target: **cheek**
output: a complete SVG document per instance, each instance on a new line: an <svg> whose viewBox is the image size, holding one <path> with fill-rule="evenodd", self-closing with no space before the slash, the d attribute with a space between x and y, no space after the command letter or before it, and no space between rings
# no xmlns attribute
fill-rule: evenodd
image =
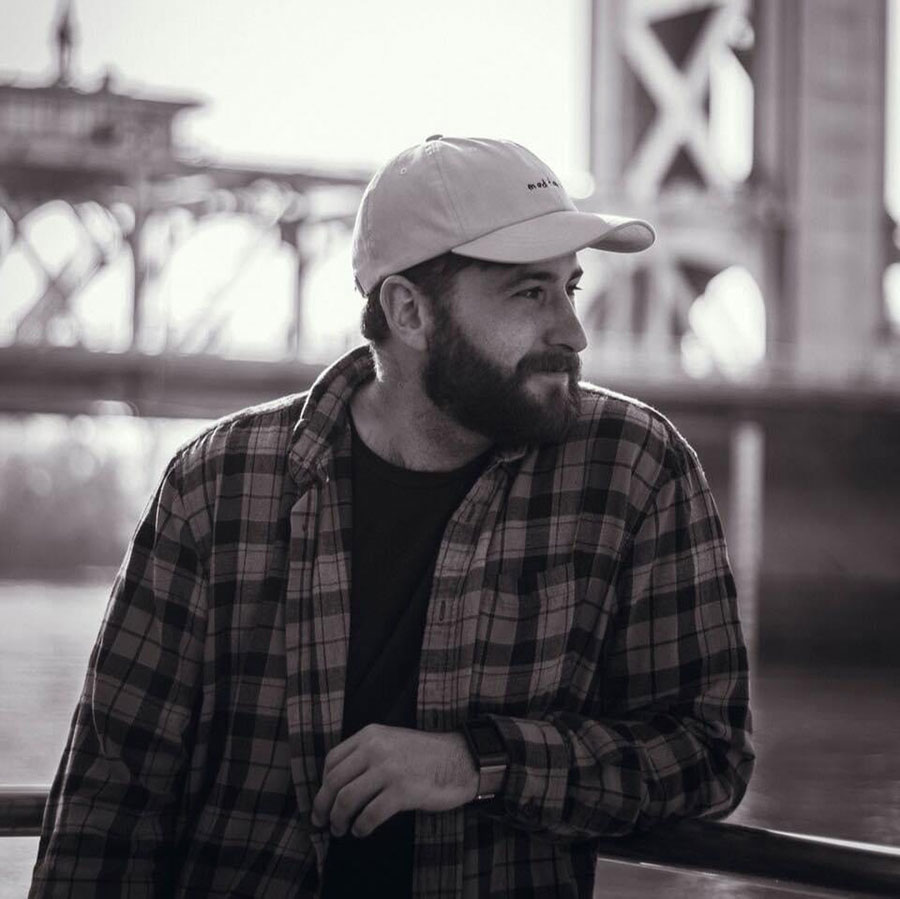
<svg viewBox="0 0 900 899"><path fill-rule="evenodd" d="M484 352L498 364L509 370L514 370L519 361L534 349L536 338L535 330L531 322L519 322L512 318L507 318L489 322L482 331L479 344Z"/></svg>
<svg viewBox="0 0 900 899"><path fill-rule="evenodd" d="M467 304L465 309L458 310L456 325L468 343L484 357L510 374L514 372L521 359L539 347L540 323L536 320L533 307L512 302L506 303L492 303L490 299L482 299Z"/></svg>
<svg viewBox="0 0 900 899"><path fill-rule="evenodd" d="M528 344L516 342L513 335L504 334L491 342L491 347L485 351L490 353L492 361L511 377L516 374L518 365L528 351Z"/></svg>

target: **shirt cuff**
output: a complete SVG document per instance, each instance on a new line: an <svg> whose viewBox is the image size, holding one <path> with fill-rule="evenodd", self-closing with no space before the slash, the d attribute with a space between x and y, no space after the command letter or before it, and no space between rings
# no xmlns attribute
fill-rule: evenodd
<svg viewBox="0 0 900 899"><path fill-rule="evenodd" d="M509 760L503 794L496 798L502 802L504 812L521 826L531 830L540 830L558 825L563 817L571 761L568 743L558 728L550 722L532 719L515 718L491 714L487 716L494 722L505 745Z"/></svg>

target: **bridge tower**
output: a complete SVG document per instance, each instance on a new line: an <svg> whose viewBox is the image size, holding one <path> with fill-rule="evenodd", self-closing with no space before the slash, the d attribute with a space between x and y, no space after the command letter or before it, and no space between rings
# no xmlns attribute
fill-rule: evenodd
<svg viewBox="0 0 900 899"><path fill-rule="evenodd" d="M592 0L589 144L596 191L589 204L598 208L642 209L662 234L657 249L633 260L622 260L595 304L593 319L611 336L616 359L661 372L678 372L684 336L690 333L690 306L712 277L731 265L743 266L757 282L765 304L766 353L756 375L806 384L893 380L900 374L898 346L889 333L882 283L885 269L898 256L884 204L886 1L807 0ZM716 145L714 128L730 128L749 164L737 171ZM751 105L719 87L728 66L747 73Z"/></svg>
<svg viewBox="0 0 900 899"><path fill-rule="evenodd" d="M755 282L764 312L765 339L759 358L742 367L720 354L706 382L725 383L745 399L758 388L764 397L756 409L731 410L728 510L729 543L750 644L755 643L762 550L767 432L764 423L786 390L809 396L818 391L859 391L847 405L887 387L894 410L900 375L898 343L888 326L883 285L886 266L899 257L884 202L885 144L886 2L878 0L591 0L589 127L590 161L596 188L586 207L642 213L659 227L658 245L643 255L605 262L605 279L587 307L596 349L584 368L602 382L614 383L630 370L669 384L691 382L688 351L699 338L695 304L721 272L743 272L745 284ZM740 332L747 310L734 305L725 331Z"/></svg>

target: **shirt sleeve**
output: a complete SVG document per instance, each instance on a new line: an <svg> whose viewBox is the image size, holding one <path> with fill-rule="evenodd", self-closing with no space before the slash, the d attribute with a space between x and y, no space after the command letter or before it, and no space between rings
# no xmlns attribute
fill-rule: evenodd
<svg viewBox="0 0 900 899"><path fill-rule="evenodd" d="M738 618L735 585L728 562L722 527L707 482L692 450L685 446L677 470L664 476L640 519L614 585L615 607L600 665L594 715L558 711L537 720L492 715L510 755L507 776L499 806L506 821L551 839L575 840L621 835L676 817L723 817L735 808L744 794L753 768L747 654Z"/></svg>
<svg viewBox="0 0 900 899"><path fill-rule="evenodd" d="M184 507L175 462L171 463L141 519L116 580L95 646L62 758L47 802L30 897L95 896L147 897L166 894L182 786L190 754L192 724L199 690L205 631L205 576Z"/></svg>

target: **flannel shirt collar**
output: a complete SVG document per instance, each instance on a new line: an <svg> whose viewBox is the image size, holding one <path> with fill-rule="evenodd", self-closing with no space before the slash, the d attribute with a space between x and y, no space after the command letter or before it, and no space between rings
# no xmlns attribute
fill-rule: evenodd
<svg viewBox="0 0 900 899"><path fill-rule="evenodd" d="M289 468L294 478L299 484L318 475L330 459L334 444L346 431L350 399L356 390L375 375L375 364L369 345L355 348L340 358L320 374L309 391L299 419L294 429ZM525 445L506 449L496 448L488 470L499 464L517 463L530 449Z"/></svg>
<svg viewBox="0 0 900 899"><path fill-rule="evenodd" d="M322 372L310 388L299 419L295 426L289 460L290 473L298 483L313 477L328 462L333 444L346 430L350 399L355 391L375 374L374 361L368 346L360 346L347 353Z"/></svg>

